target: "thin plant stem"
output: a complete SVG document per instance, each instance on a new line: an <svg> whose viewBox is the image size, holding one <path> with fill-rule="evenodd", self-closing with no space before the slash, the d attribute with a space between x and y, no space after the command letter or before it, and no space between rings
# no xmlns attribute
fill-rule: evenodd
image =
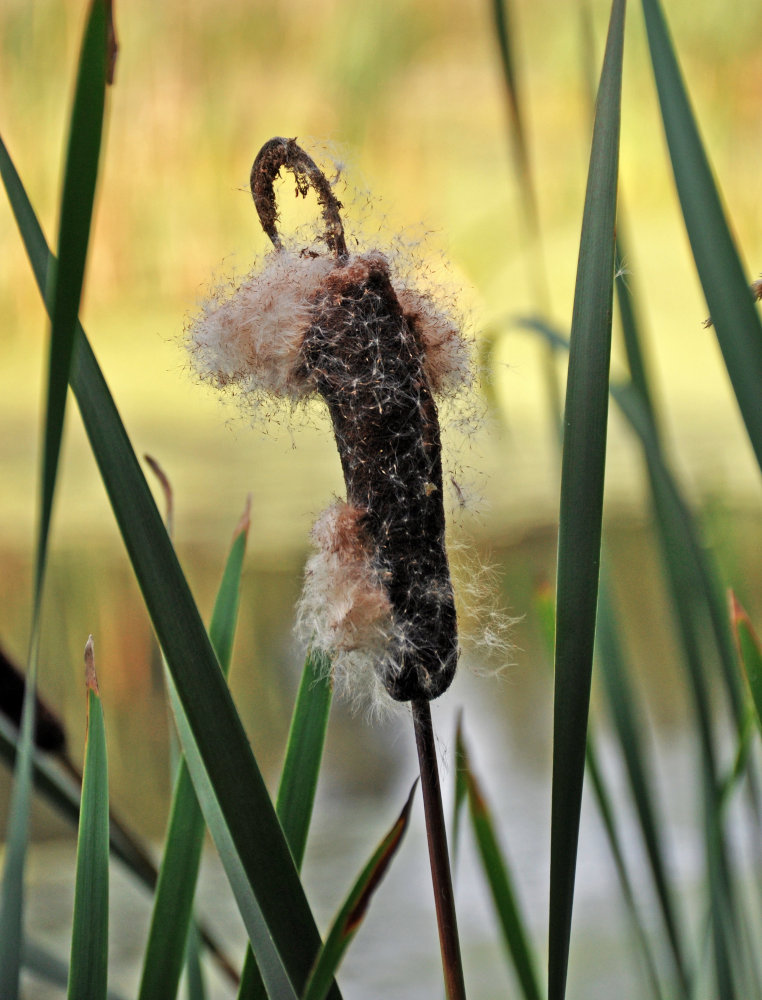
<svg viewBox="0 0 762 1000"><path fill-rule="evenodd" d="M428 701L419 699L411 703L422 788L429 854L447 1000L465 1000L466 996L462 965L444 816L430 705Z"/></svg>

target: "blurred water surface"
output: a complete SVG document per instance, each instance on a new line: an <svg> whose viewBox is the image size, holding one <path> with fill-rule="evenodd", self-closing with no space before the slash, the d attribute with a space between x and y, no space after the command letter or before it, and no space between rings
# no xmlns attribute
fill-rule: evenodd
<svg viewBox="0 0 762 1000"><path fill-rule="evenodd" d="M550 525L484 546L467 562L470 579L477 563L494 567L478 603L462 599L463 661L451 691L433 705L447 800L451 798L453 736L457 712L463 711L466 736L497 819L540 950L545 939L548 873L552 688L549 659L532 605L538 587L553 578L555 533ZM158 850L166 818L169 790L168 721L159 663L139 595L121 550L82 546L58 549L51 563L42 659L41 692L65 719L73 758L79 761L84 734L83 642L89 630L94 633L109 743L111 793L114 808ZM606 537L615 595L638 689L647 707L646 725L655 742L672 869L690 894L702 880L696 745L689 727L690 712L647 520L614 520L607 524ZM324 927L373 846L398 812L416 772L411 726L405 712L372 721L336 699L305 866L305 883L319 922ZM304 553L274 563L261 558L247 560L231 684L259 763L272 789L277 780L303 652L291 633ZM438 989L438 951L420 806L408 837L347 960L342 980L349 1000L385 995L424 999ZM637 998L638 971L606 842L592 804L586 800L583 820L570 994L604 999L616 987ZM44 806L34 811L29 922L31 936L66 956L72 895L73 833ZM489 1000L509 982L471 836L465 834L456 876L470 996ZM149 912L148 899L115 864L112 897L112 986L127 996L134 994ZM708 530L717 542L727 571L743 582L754 613L762 590L759 521L719 509L705 513ZM0 555L0 637L17 656L22 653L29 560L5 548ZM198 907L239 958L245 934L212 847L208 848ZM644 864L618 760L602 723L600 744L635 873ZM187 546L180 555L201 607L210 609L222 559L208 548ZM522 616L511 628L512 653L486 660L476 640L488 605L505 616ZM27 997L43 1000L58 994L29 978ZM7 806L9 782L6 771L0 777L0 813ZM227 995L214 970L208 970L215 997ZM654 905L645 893L646 913Z"/></svg>

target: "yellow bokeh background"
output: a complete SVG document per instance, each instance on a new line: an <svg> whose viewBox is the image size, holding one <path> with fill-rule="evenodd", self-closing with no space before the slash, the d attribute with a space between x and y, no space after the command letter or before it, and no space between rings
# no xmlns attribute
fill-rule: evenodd
<svg viewBox="0 0 762 1000"><path fill-rule="evenodd" d="M225 540L247 490L254 491L254 550L303 545L309 521L341 479L326 425L290 426L287 418L251 432L246 418L192 381L182 344L183 326L211 282L232 272L242 274L266 248L247 190L249 165L262 142L273 134L296 136L325 162L343 161L350 192L348 208L380 242L417 241L420 268L441 271L476 337L512 315L536 312L537 261L528 250L520 190L513 173L504 90L489 2L313 0L306 4L198 0L157 5L142 1L115 5L120 54L110 94L101 176L82 316L136 448L157 455L172 476L182 513L179 530L196 539ZM681 222L658 113L640 10L634 3L628 15L622 126L621 196L631 256L625 263L649 338L652 369L679 470L693 490L744 502L758 494L759 479L712 332L701 328L706 313ZM563 329L569 326L591 127L588 78L597 76L609 5L521 1L512 5L515 53L539 206L548 316ZM752 3L708 0L667 11L688 84L750 278L762 267L762 206L759 182L762 11ZM85 5L73 0L6 0L0 11L0 129L50 239L54 243L62 150ZM501 338L490 378L501 412L455 449L458 481L483 498L478 530L499 535L513 526L553 520L557 501L557 465L543 384L541 347L524 334ZM0 312L4 320L0 354L0 537L32 539L46 323L8 206L0 210ZM65 535L112 533L111 516L76 415L70 415L56 528ZM636 448L615 416L610 433L610 503L639 506ZM310 207L295 208L287 181L280 192L285 227L305 220Z"/></svg>

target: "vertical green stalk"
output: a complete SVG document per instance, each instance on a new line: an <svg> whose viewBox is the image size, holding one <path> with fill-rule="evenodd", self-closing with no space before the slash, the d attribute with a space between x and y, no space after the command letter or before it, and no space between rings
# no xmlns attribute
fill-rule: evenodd
<svg viewBox="0 0 762 1000"><path fill-rule="evenodd" d="M585 754L598 587L605 457L614 270L614 241L618 168L621 88L625 0L614 0L598 97L582 229L575 295L565 413L558 554L554 718L548 989L549 1000L562 1000L565 996Z"/></svg>

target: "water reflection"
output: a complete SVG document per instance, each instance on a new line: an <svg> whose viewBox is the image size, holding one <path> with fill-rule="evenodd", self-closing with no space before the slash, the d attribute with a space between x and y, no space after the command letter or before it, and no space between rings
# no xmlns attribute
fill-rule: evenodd
<svg viewBox="0 0 762 1000"><path fill-rule="evenodd" d="M452 691L433 705L448 798L452 780L451 748L456 714L463 707L467 737L518 876L520 893L540 941L544 941L547 904L552 685L549 657L532 601L539 582L552 579L555 555L554 530L538 528L509 544L495 540L487 557L495 566L496 603L506 615L523 617L513 626L511 663L483 663L478 646L467 648ZM159 660L140 596L122 551L81 546L58 549L51 561L41 661L41 689L66 722L72 759L81 760L85 704L81 654L87 634L94 633L109 743L111 791L114 808L148 840L158 845L165 825L169 791L168 721ZM416 772L411 725L404 711L371 723L339 701L334 705L305 869L306 887L323 927L374 844L398 811ZM671 786L663 798L676 825L672 861L688 881L699 877L695 837L697 819L693 740L686 728L686 700L657 559L646 524L630 521L610 524L606 534L613 587L634 672L660 751L660 774ZM300 590L303 557L295 554L280 562L247 562L230 685L269 788L276 784L303 655L292 636L293 609ZM439 990L438 952L421 815L416 814L411 833L349 956L343 977L347 997L401 996L424 999ZM629 997L639 995L605 840L592 810L586 804L582 832L572 978L587 997L610 997L612 982ZM66 956L71 908L73 834L50 809L36 805L32 834L41 847L32 855L30 921L33 935ZM457 878L470 996L486 1000L505 988L506 969L471 842L465 837ZM113 986L132 996L149 913L145 893L116 872L113 893ZM14 551L0 553L0 636L9 650L22 660L28 619L29 563ZM762 568L753 560L762 540L753 517L720 524L724 559L744 586L752 614L760 615L752 595L762 593ZM236 958L244 946L243 930L211 849L205 865L200 906L211 924L218 920ZM222 567L220 554L194 547L179 554L200 607L208 614ZM626 806L622 771L603 730L600 743L617 801ZM461 614L464 632L479 633L479 610L466 606ZM5 771L0 776L0 810L6 811L10 783ZM30 982L28 998L59 995ZM625 807L625 841L636 839ZM227 995L219 982L213 995Z"/></svg>

